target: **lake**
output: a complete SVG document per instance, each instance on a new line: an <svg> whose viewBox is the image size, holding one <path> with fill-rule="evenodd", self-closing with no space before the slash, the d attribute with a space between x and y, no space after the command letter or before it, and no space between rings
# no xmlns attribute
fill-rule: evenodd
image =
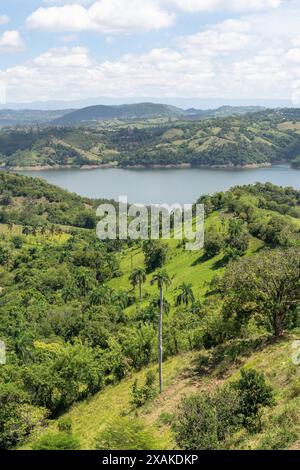
<svg viewBox="0 0 300 470"><path fill-rule="evenodd" d="M269 168L247 169L202 169L198 168L178 169L110 169L82 170L77 169L30 171L25 171L21 174L42 178L49 182L83 196L94 198L118 199L119 195L126 195L129 202L149 204L164 203L194 203L200 195L226 190L233 186L262 182L269 182L283 186L292 186L300 190L300 170L293 169L288 165L277 165Z"/></svg>

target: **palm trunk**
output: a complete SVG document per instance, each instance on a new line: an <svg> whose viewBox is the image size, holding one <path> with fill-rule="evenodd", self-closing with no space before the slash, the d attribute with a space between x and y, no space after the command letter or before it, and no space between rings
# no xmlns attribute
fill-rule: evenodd
<svg viewBox="0 0 300 470"><path fill-rule="evenodd" d="M158 351L159 371L159 390L161 394L163 390L163 375L162 370L163 352L162 335L162 331L163 323L162 325L163 315L163 288L160 288L160 313L159 318L158 339Z"/></svg>
<svg viewBox="0 0 300 470"><path fill-rule="evenodd" d="M140 281L139 286L139 300L141 304L142 298L142 284Z"/></svg>

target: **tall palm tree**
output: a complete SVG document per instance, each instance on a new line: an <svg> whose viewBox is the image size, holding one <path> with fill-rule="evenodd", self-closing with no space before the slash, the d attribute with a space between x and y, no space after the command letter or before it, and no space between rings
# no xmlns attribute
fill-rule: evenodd
<svg viewBox="0 0 300 470"><path fill-rule="evenodd" d="M162 372L163 350L162 334L163 324L164 297L164 288L168 288L171 284L171 280L169 276L165 270L161 270L152 277L151 284L152 285L156 283L160 293L160 310L158 330L158 352L159 374L159 386L160 394L163 390L163 376Z"/></svg>
<svg viewBox="0 0 300 470"><path fill-rule="evenodd" d="M142 268L137 268L133 270L129 278L129 280L133 287L139 286L139 300L141 303L142 297L142 284L146 282L146 273L144 269Z"/></svg>
<svg viewBox="0 0 300 470"><path fill-rule="evenodd" d="M182 283L178 288L179 293L177 297L175 302L176 306L179 306L183 304L187 307L190 303L194 304L195 300L194 294L192 288L192 284L190 284Z"/></svg>

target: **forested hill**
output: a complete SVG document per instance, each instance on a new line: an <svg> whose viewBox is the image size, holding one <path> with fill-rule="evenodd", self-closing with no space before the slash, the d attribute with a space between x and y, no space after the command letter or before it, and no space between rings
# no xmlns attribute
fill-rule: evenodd
<svg viewBox="0 0 300 470"><path fill-rule="evenodd" d="M177 117L184 116L185 112L181 109L170 105L150 103L137 103L139 104L117 105L112 106L106 105L96 105L77 110L67 114L64 116L53 121L53 124L58 125L78 125L94 121L117 119L123 120L136 119L144 119L156 117Z"/></svg>
<svg viewBox="0 0 300 470"><path fill-rule="evenodd" d="M229 191L201 197L206 209L205 249L197 252L186 251L185 240L101 242L96 238L94 222L79 224L84 208L91 216L95 202L68 193L39 180L3 173L0 177L1 222L0 227L0 340L6 343L7 361L0 368L0 448L7 449L23 444L29 438L26 447L37 449L119 448L136 449L178 448L187 449L236 448L289 448L299 441L299 366L292 362L290 348L299 331L300 192L290 188L282 188L269 184L233 188ZM157 362L157 322L160 296L157 281L164 278L163 331L165 394L158 397ZM82 402L82 406L65 415L75 402ZM239 372L240 367L246 363L247 371ZM143 414L146 425L137 417ZM232 376L228 385L224 380ZM196 414L200 408L205 414Z"/></svg>
<svg viewBox="0 0 300 470"><path fill-rule="evenodd" d="M91 228L95 228L96 224L96 219L95 215L96 209L101 202L108 202L103 200L93 200L79 196L57 187L49 184L41 179L26 177L19 175L14 175L0 170L0 223L9 224L14 224L33 227L36 229L44 227L50 227L54 224L71 227Z"/></svg>
<svg viewBox="0 0 300 470"><path fill-rule="evenodd" d="M31 127L16 129L3 129L0 133L0 160L4 168L23 167L74 167L107 165L124 167L161 165L224 166L266 165L281 161L294 161L297 168L300 151L300 109L286 109L284 110L268 110L244 115L195 120L176 120L171 122L168 118L143 120L127 123L108 121L103 126L89 127Z"/></svg>

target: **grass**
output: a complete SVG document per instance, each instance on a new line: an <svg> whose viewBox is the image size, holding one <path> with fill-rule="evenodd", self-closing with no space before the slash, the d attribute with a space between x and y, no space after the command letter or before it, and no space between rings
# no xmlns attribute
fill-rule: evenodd
<svg viewBox="0 0 300 470"><path fill-rule="evenodd" d="M107 387L107 388L84 402L75 405L63 416L71 419L74 433L80 437L82 449L93 449L95 439L98 435L105 427L109 423L122 414L129 414L131 410L130 399L131 401L131 385L136 378L140 382L145 379L145 375L149 368L147 368L122 381L116 385ZM193 354L185 354L167 360L164 364L164 375L165 385L167 389L172 386L177 377L181 374L183 370L191 364ZM174 444L170 430L166 429L160 430L155 422L150 424L148 419L149 423L160 442L160 446L164 449L172 448ZM46 432L51 431L57 431L57 421L51 421ZM37 436L33 436L22 449L30 449ZM149 369L156 370L156 366L153 366ZM40 431L38 435L39 436L45 431Z"/></svg>
<svg viewBox="0 0 300 470"><path fill-rule="evenodd" d="M93 449L96 437L109 423L119 416L126 415L139 416L148 428L152 430L161 448L171 450L176 448L175 442L170 423L173 415L183 397L198 392L207 391L211 392L228 382L238 379L241 367L254 368L264 373L267 381L273 388L275 396L275 406L264 411L262 417L262 430L255 434L242 430L233 435L227 442L227 447L235 450L279 449L300 448L300 367L293 364L291 355L294 340L300 338L300 331L296 330L291 334L278 341L267 343L259 349L239 357L228 367L222 369L222 362L206 374L197 374L197 368L199 352L183 354L168 360L164 363L164 370L165 388L164 392L137 412L132 410L130 403L131 387L134 380L143 381L146 373L150 369L156 371L156 367L152 366L134 374L116 385L108 387L88 400L73 406L63 417L71 418L74 434L80 437L81 444L83 449ZM21 449L30 449L37 438L50 431L58 431L58 419L50 422L49 427L45 430L41 430L24 445ZM225 353L224 364L228 364Z"/></svg>
<svg viewBox="0 0 300 470"><path fill-rule="evenodd" d="M225 268L222 264L223 253L211 259L203 259L204 251L189 251L178 246L179 240L169 240L165 242L169 245L169 259L164 267L172 280L172 285L165 295L172 307L174 303L175 289L184 282L188 282L192 284L194 293L196 299L201 300L206 293L209 283L215 275L220 275L224 272ZM144 266L144 256L141 248L134 247L122 253L120 257L120 265L122 276L112 280L107 284L114 289L119 289L121 285L123 289L131 289L129 277L133 269ZM154 273L147 275L147 279L143 287L143 292L144 298L142 303L142 307L148 305L150 299L158 295L156 286L151 286L150 281ZM222 230L222 221L219 213L214 213L209 216L206 221L206 229L213 227L215 231ZM255 238L251 238L247 255L251 255L263 246L263 242ZM127 313L130 315L134 313L136 308L134 305L127 309Z"/></svg>

